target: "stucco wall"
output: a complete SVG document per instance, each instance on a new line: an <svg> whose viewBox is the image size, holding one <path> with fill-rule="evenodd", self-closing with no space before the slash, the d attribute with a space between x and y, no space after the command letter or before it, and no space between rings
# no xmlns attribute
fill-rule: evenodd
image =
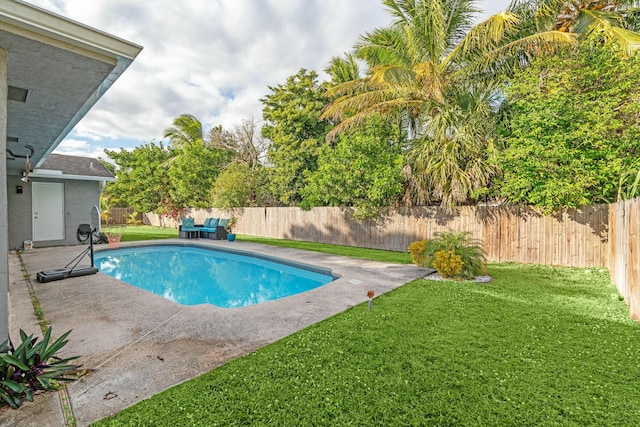
<svg viewBox="0 0 640 427"><path fill-rule="evenodd" d="M23 245L24 240L31 240L31 220L32 216L31 203L31 192L29 186L20 181L20 176L7 176L8 219L9 250L21 249ZM16 194L16 186L20 186L24 189L22 194Z"/></svg>
<svg viewBox="0 0 640 427"><path fill-rule="evenodd" d="M0 255L0 294L0 341L4 341L9 333L8 308L8 283L9 279L8 268L8 260L7 251L9 246L8 241L8 234L9 230L8 221L7 202L6 185L7 180L6 173L6 157L7 121L8 117L7 112L7 93L8 89L7 76L7 51L0 48Z"/></svg>
<svg viewBox="0 0 640 427"><path fill-rule="evenodd" d="M65 238L64 240L41 241L34 242L35 247L41 247L79 244L76 234L78 225L82 223L91 223L91 210L94 205L99 206L100 188L100 183L95 181L63 180L46 180L36 177L32 181L64 183ZM9 250L22 249L25 240L33 240L32 213L32 188L30 184L25 185L20 180L20 176L9 176L7 187L9 217L8 221L9 227ZM21 194L16 193L16 186L22 186L23 190Z"/></svg>

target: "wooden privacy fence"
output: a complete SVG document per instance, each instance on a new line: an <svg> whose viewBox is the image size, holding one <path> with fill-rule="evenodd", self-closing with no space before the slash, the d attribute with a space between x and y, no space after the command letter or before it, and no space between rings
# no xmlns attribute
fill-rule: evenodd
<svg viewBox="0 0 640 427"><path fill-rule="evenodd" d="M506 261L576 267L608 267L612 279L627 304L634 319L640 320L640 198L608 205L595 205L560 211L550 216L544 216L534 209L523 207L460 207L452 215L437 207L404 208L393 211L380 220L354 221L348 209L325 207L304 211L298 208L243 208L231 212L214 209L189 209L186 215L194 218L201 225L206 217L238 217L238 223L234 231L243 234L400 251L405 251L410 243L416 240L431 238L438 231L468 231L476 238L482 240L489 261ZM179 222L150 213L145 215L145 223L176 228Z"/></svg>
<svg viewBox="0 0 640 427"><path fill-rule="evenodd" d="M108 219L105 224L105 219L101 220L103 225L123 225L127 224L129 219L129 215L135 212L134 208L128 207L130 208L113 208L109 209ZM142 222L143 216L140 212L137 217Z"/></svg>
<svg viewBox="0 0 640 427"><path fill-rule="evenodd" d="M609 210L607 205L595 205L575 210L563 211L554 216L544 216L534 209L519 207L460 207L452 215L441 208L433 207L402 208L392 211L382 219L358 221L351 219L351 210L331 207L321 207L306 211L293 207L245 208L231 212L214 209L190 209L185 216L195 217L197 224L202 224L206 217L238 217L238 223L234 231L243 234L398 251L406 251L409 244L414 241L433 237L434 233L445 231L469 231L475 238L483 240L489 261L509 261L580 267L596 266L607 267L608 228ZM154 225L177 226L175 221L152 214L146 214L146 222Z"/></svg>
<svg viewBox="0 0 640 427"><path fill-rule="evenodd" d="M640 223L639 219L640 211L640 198L610 205L609 218L609 260L608 267L613 281L629 307L631 316L636 320L640 320L640 273L639 269L640 261Z"/></svg>

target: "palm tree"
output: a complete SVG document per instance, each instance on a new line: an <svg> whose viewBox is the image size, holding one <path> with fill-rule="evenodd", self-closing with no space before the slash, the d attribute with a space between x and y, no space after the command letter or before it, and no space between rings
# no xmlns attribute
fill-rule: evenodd
<svg viewBox="0 0 640 427"><path fill-rule="evenodd" d="M203 131L201 122L194 116L190 114L182 114L174 120L172 126L164 130L163 137L168 139L174 148L181 148L186 145L203 144Z"/></svg>
<svg viewBox="0 0 640 427"><path fill-rule="evenodd" d="M358 64L357 59L353 54L347 53L344 58L335 56L330 59L329 66L323 70L331 76L331 84L335 85L358 79L360 76L360 68Z"/></svg>
<svg viewBox="0 0 640 427"><path fill-rule="evenodd" d="M174 120L172 126L164 130L163 136L169 139L170 145L170 158L161 165L167 169L167 175L171 183L169 190L169 202L171 206L179 208L188 207L204 207L209 206L209 190L215 179L220 172L229 161L229 154L227 150L204 142L202 124L196 117L190 114L182 114Z"/></svg>
<svg viewBox="0 0 640 427"><path fill-rule="evenodd" d="M435 198L448 208L469 200L470 192L486 185L495 171L490 165L489 157L493 151L492 125L498 104L495 99L497 81L516 67L526 63L531 56L556 49L559 45L575 42L575 35L555 30L523 35L518 25L522 22L519 17L507 10L473 26L476 9L472 0L382 0L395 19L390 27L378 29L361 37L355 47L356 56L365 61L369 68L367 75L335 86L327 92L335 100L327 106L322 117L339 122L328 137L364 123L374 113L399 121L414 141L410 181L418 187L423 199ZM478 129L470 128L469 123L484 124Z"/></svg>
<svg viewBox="0 0 640 427"><path fill-rule="evenodd" d="M185 113L175 118L171 126L165 129L163 133L163 137L169 139L171 156L161 166L168 168L185 154L185 150L192 148L202 148L204 144L203 141L203 130L201 122L193 115Z"/></svg>

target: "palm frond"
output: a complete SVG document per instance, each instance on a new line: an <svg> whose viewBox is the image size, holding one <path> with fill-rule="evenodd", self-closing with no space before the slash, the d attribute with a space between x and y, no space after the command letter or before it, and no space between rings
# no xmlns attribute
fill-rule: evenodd
<svg viewBox="0 0 640 427"><path fill-rule="evenodd" d="M174 120L172 126L164 130L163 135L164 138L168 138L172 145L177 147L197 143L202 143L203 135L202 124L196 117L190 114L182 114Z"/></svg>
<svg viewBox="0 0 640 427"><path fill-rule="evenodd" d="M365 34L355 43L354 48L356 57L364 61L372 68L381 64L394 64L407 66L411 66L411 58L407 56L408 51L404 38L398 28L381 28Z"/></svg>
<svg viewBox="0 0 640 427"><path fill-rule="evenodd" d="M494 49L503 40L505 33L509 32L520 22L520 18L511 12L505 11L492 16L477 25L470 30L464 38L447 56L443 62L447 64L454 62L461 63L471 53L486 52Z"/></svg>
<svg viewBox="0 0 640 427"><path fill-rule="evenodd" d="M472 58L467 58L469 62L460 73L459 79L469 76L478 76L483 75L489 78L499 75L509 75L516 69L528 65L530 58L534 56L553 53L563 46L574 45L577 41L577 37L575 34L556 31L549 31L520 38L516 40Z"/></svg>
<svg viewBox="0 0 640 427"><path fill-rule="evenodd" d="M613 27L612 30L615 35L615 40L626 55L630 56L640 48L640 34L635 32L630 31L623 28L617 27Z"/></svg>
<svg viewBox="0 0 640 427"><path fill-rule="evenodd" d="M469 31L474 27L475 17L480 11L475 5L475 1L456 1L454 2L449 2L449 6L446 10L445 23L445 32L448 36L447 46L451 47L456 46L461 42Z"/></svg>
<svg viewBox="0 0 640 427"><path fill-rule="evenodd" d="M327 139L332 140L342 133L368 123L372 115L380 113L390 117L395 114L399 115L404 111L418 111L425 105L421 100L401 99L392 99L384 100L384 95L379 93L377 98L374 94L365 94L369 96L355 100L351 99L345 100L351 107L344 105L342 111L350 109L357 112L341 121L328 133ZM322 113L329 118L331 117L329 108Z"/></svg>
<svg viewBox="0 0 640 427"><path fill-rule="evenodd" d="M396 22L402 22L406 21L410 19L411 13L415 9L416 5L416 0L383 0L383 3L394 18L395 18Z"/></svg>
<svg viewBox="0 0 640 427"><path fill-rule="evenodd" d="M409 69L391 64L386 65L381 65L374 68L371 73L370 81L374 86L387 85L401 85L414 79L415 75L414 70Z"/></svg>
<svg viewBox="0 0 640 427"><path fill-rule="evenodd" d="M331 76L333 85L343 83L359 79L360 77L360 69L357 60L353 54L346 54L344 58L335 56L331 58L328 66L323 70Z"/></svg>
<svg viewBox="0 0 640 427"><path fill-rule="evenodd" d="M537 1L532 1L531 8L536 11L534 17L536 24L537 30L542 32L547 31L555 30L559 11L567 4L567 0L539 0Z"/></svg>
<svg viewBox="0 0 640 427"><path fill-rule="evenodd" d="M640 34L623 28L624 22L623 18L619 15L614 13L589 10L583 10L581 16L582 19L578 19L575 25L575 31L580 34L591 35L596 34L601 37L606 45L612 43L617 43L624 54L628 57L640 48Z"/></svg>

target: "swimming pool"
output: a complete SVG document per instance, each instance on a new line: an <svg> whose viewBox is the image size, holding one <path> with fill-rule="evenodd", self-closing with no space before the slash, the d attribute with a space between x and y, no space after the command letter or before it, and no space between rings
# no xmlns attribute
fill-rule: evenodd
<svg viewBox="0 0 640 427"><path fill-rule="evenodd" d="M335 280L330 271L290 263L276 262L272 259L266 259L230 252L192 246L172 245L152 245L95 252L94 261L100 272L183 305L194 305L207 303L226 308L241 307L281 298L310 290Z"/></svg>

